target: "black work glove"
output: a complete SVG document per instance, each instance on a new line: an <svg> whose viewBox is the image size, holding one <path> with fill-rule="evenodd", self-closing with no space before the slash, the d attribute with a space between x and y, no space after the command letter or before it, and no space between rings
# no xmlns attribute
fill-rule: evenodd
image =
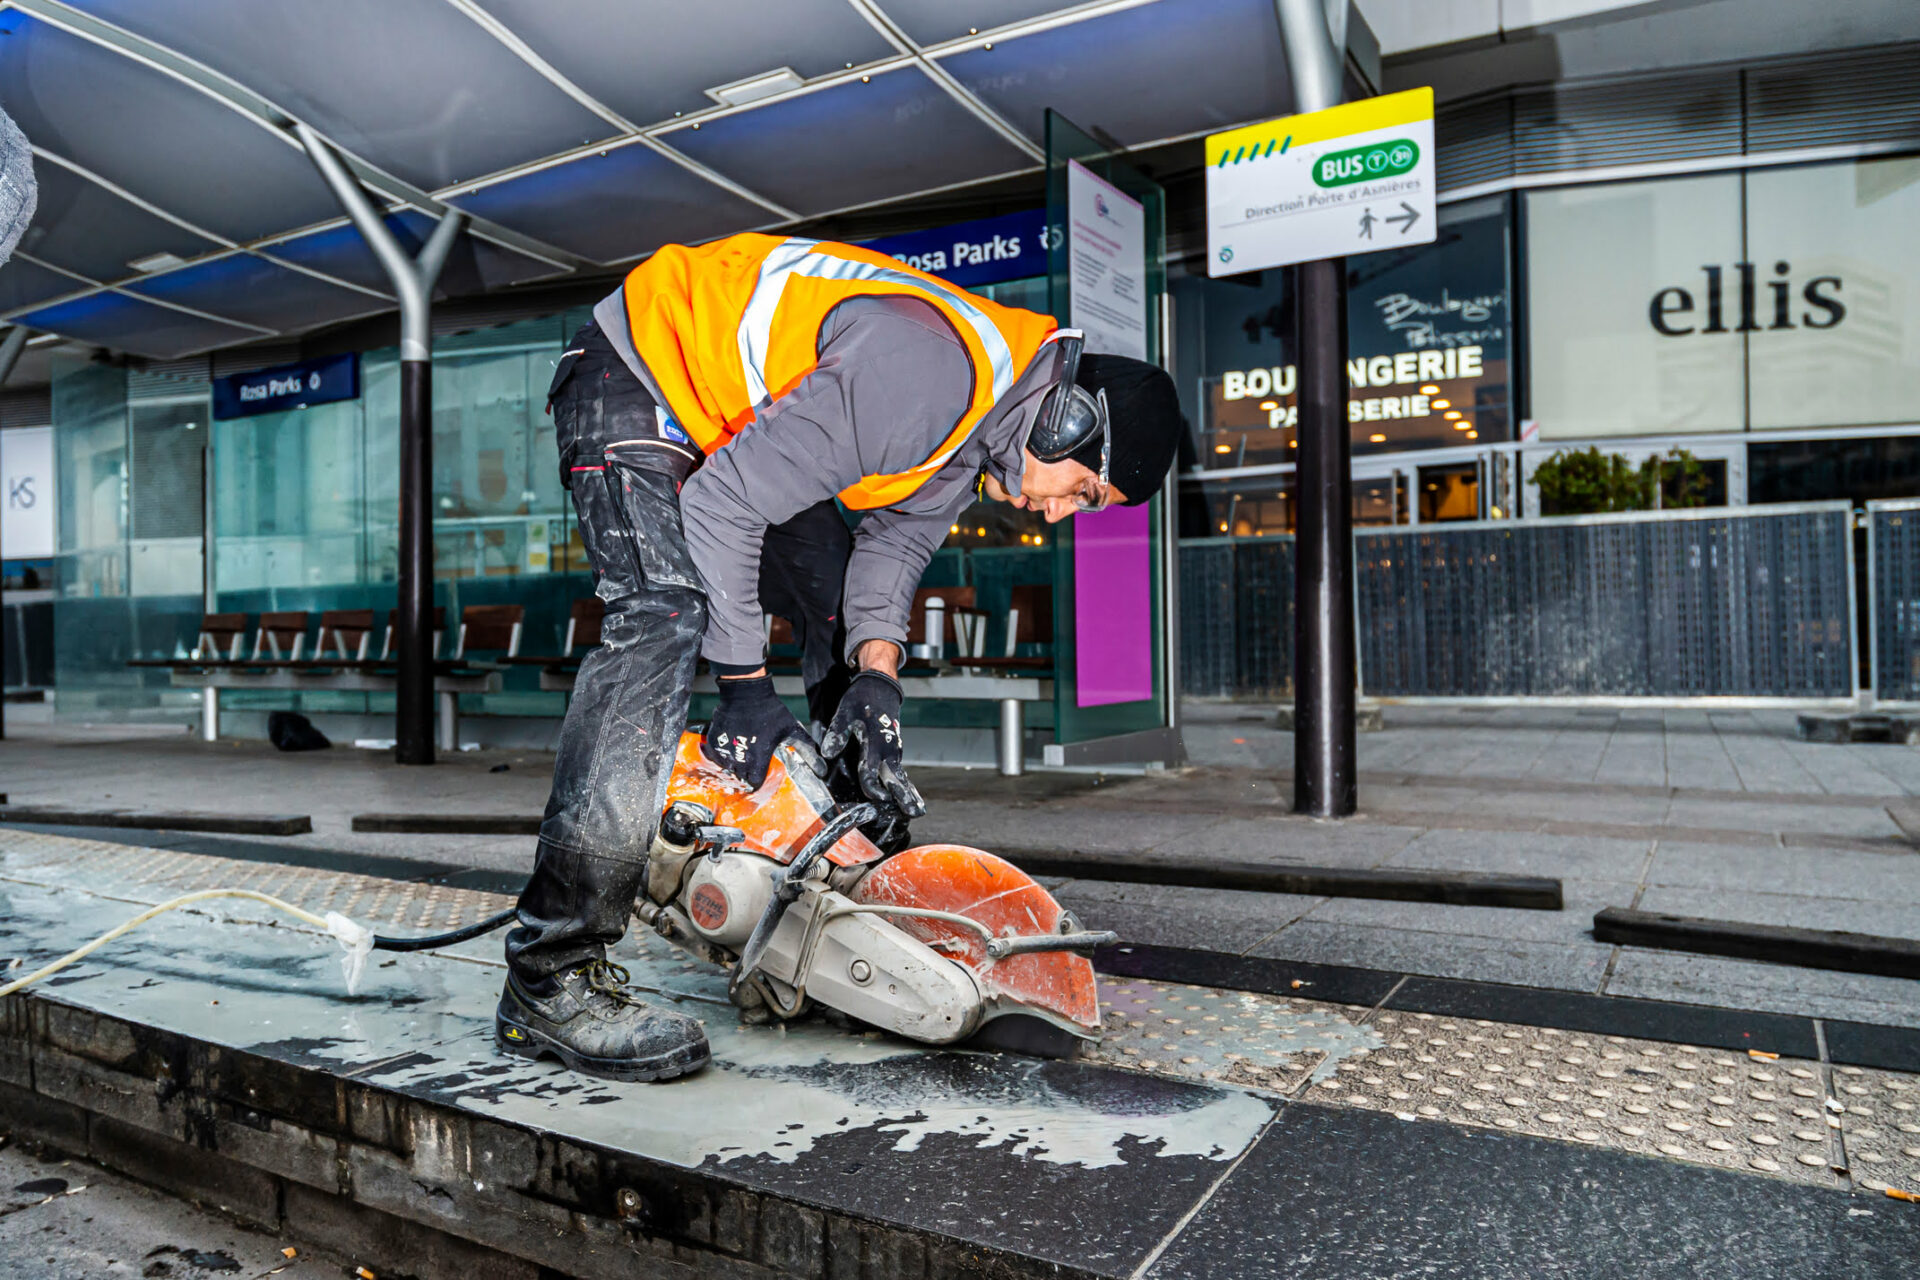
<svg viewBox="0 0 1920 1280"><path fill-rule="evenodd" d="M708 757L756 789L765 781L774 752L785 741L794 740L816 772L822 767L815 745L803 726L775 693L771 675L755 677L718 679L719 703L707 727L703 748Z"/></svg>
<svg viewBox="0 0 1920 1280"><path fill-rule="evenodd" d="M864 671L855 676L839 704L821 746L821 753L828 761L842 757L851 741L860 743L857 775L862 792L876 803L894 806L909 818L923 816L926 810L923 798L908 778L903 764L903 743L900 716L904 692L896 679L880 671Z"/></svg>

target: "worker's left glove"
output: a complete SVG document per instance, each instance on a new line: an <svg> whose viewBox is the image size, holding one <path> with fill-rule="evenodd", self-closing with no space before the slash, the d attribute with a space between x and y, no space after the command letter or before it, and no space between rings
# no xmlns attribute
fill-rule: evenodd
<svg viewBox="0 0 1920 1280"><path fill-rule="evenodd" d="M905 774L900 716L904 693L898 681L881 671L863 671L855 677L841 700L821 745L821 753L828 761L842 756L855 740L860 744L857 775L862 792L871 800L896 807L909 818L925 815L925 801Z"/></svg>
<svg viewBox="0 0 1920 1280"><path fill-rule="evenodd" d="M811 736L776 694L771 675L755 677L718 679L719 703L709 722L703 744L705 754L757 790L764 783L773 754L782 743L792 739L815 771L823 768Z"/></svg>

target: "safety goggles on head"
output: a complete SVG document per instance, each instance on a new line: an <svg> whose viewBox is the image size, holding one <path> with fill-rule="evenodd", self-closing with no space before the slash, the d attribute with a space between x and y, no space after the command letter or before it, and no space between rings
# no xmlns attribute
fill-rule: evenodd
<svg viewBox="0 0 1920 1280"><path fill-rule="evenodd" d="M1062 361L1059 376L1043 400L1028 438L1027 451L1042 462L1055 463L1066 460L1097 435L1101 442L1097 493L1090 497L1084 494L1076 496L1076 505L1083 511L1098 511L1110 503L1111 420L1105 392L1090 393L1075 383L1085 337L1079 330L1059 330L1050 340L1061 345Z"/></svg>

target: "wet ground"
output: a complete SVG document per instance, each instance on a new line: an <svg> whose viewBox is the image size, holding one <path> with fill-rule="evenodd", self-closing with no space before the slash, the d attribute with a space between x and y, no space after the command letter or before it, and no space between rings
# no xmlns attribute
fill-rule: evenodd
<svg viewBox="0 0 1920 1280"><path fill-rule="evenodd" d="M492 940L375 961L359 994L346 995L335 942L237 901L171 914L46 984L43 997L491 1121L511 1131L560 1136L807 1204L1090 1274L1115 1275L1905 1275L1920 1234L1920 1209L1878 1191L1920 1185L1920 1077L1789 1057L1400 1010L1135 979L1104 983L1105 1043L1078 1063L937 1050L810 1020L786 1028L740 1026L714 971L632 937L621 950L639 985L702 1016L716 1051L712 1069L671 1086L623 1086L495 1056L487 1028L501 972ZM478 890L16 832L0 833L1 950L33 964L165 897L218 884L254 888L393 931L444 928L495 910L506 899ZM506 1146L461 1154L459 1194L504 1214L529 1202L525 1159Z"/></svg>

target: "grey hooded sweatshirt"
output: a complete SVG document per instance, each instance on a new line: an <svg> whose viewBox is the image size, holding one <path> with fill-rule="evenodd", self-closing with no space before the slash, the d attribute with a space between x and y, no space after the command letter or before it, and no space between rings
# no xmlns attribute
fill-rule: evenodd
<svg viewBox="0 0 1920 1280"><path fill-rule="evenodd" d="M682 487L681 506L686 541L708 596L709 621L701 652L710 661L752 667L766 656L757 578L765 531L869 476L903 472L933 456L970 406L974 383L968 351L946 318L932 305L912 297L878 295L851 298L831 310L822 329L818 364L787 394L765 405L733 441L707 458ZM1048 345L947 462L904 502L867 513L855 530L843 601L848 660L862 643L879 638L905 647L912 596L929 561L973 496L982 471L1018 495L1028 430L1058 365L1058 349ZM595 307L596 320L638 378L664 403L628 335L622 292L617 291Z"/></svg>

